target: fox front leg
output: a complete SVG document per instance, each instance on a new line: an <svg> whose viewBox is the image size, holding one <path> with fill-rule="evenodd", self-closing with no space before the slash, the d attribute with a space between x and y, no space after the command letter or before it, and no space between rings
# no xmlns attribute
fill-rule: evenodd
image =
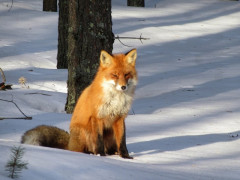
<svg viewBox="0 0 240 180"><path fill-rule="evenodd" d="M129 159L133 159L133 157L129 156L129 155L126 144L126 140L125 127L125 122L124 124L124 131L123 136L121 141L119 150L120 154L121 157Z"/></svg>
<svg viewBox="0 0 240 180"><path fill-rule="evenodd" d="M106 155L104 149L103 132L103 122L100 120L96 118L91 118L92 124L92 133L93 149L93 153L97 155L98 154L102 155L100 156L104 156Z"/></svg>
<svg viewBox="0 0 240 180"><path fill-rule="evenodd" d="M133 157L129 156L129 155L126 144L126 140L125 125L124 118L122 118L120 119L114 123L113 130L114 128L114 133L116 141L118 152L119 155L124 158L133 159Z"/></svg>
<svg viewBox="0 0 240 180"><path fill-rule="evenodd" d="M96 150L96 154L100 154L100 156L106 156L104 149L104 145L103 136L104 135L98 134L97 141Z"/></svg>

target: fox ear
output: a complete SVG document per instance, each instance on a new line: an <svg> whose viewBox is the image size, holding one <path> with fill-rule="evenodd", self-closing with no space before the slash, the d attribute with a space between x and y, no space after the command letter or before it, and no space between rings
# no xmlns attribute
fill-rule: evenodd
<svg viewBox="0 0 240 180"><path fill-rule="evenodd" d="M132 50L125 54L126 55L126 59L128 63L134 66L135 66L135 64L137 56L137 50L136 49L132 49Z"/></svg>
<svg viewBox="0 0 240 180"><path fill-rule="evenodd" d="M109 67L112 63L112 56L107 52L103 50L101 51L100 60L100 65L104 67Z"/></svg>

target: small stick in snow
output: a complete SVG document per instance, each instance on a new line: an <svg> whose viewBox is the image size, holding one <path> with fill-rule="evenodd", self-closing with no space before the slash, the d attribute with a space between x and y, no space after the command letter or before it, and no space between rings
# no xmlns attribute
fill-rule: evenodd
<svg viewBox="0 0 240 180"><path fill-rule="evenodd" d="M6 82L6 78L2 69L0 67L0 71L3 81L4 84Z"/></svg>
<svg viewBox="0 0 240 180"><path fill-rule="evenodd" d="M32 92L34 93L26 93L23 95L32 95L37 94L47 96L52 96L48 94L35 92L36 93Z"/></svg>
<svg viewBox="0 0 240 180"><path fill-rule="evenodd" d="M13 0L11 1L11 5L8 11L12 11L11 10L13 6Z"/></svg>
<svg viewBox="0 0 240 180"><path fill-rule="evenodd" d="M12 118L8 117L0 117L0 120L7 119L23 119L30 120L33 118L28 116L24 113L23 112L13 100L9 101L9 100L0 99L2 101L13 103L21 113L24 117L10 117Z"/></svg>
<svg viewBox="0 0 240 180"><path fill-rule="evenodd" d="M6 82L6 78L2 69L0 67L0 71L2 78L2 83L0 83L0 90L12 89L11 86L13 85L9 84L5 84Z"/></svg>

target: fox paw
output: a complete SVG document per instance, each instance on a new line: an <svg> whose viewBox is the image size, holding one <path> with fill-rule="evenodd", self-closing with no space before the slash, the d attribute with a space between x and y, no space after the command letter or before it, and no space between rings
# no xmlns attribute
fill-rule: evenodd
<svg viewBox="0 0 240 180"><path fill-rule="evenodd" d="M123 158L128 159L132 159L134 158L128 155L130 154L122 154L120 156Z"/></svg>

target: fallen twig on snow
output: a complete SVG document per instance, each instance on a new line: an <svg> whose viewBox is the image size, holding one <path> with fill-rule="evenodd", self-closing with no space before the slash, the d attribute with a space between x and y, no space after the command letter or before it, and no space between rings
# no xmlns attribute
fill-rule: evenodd
<svg viewBox="0 0 240 180"><path fill-rule="evenodd" d="M37 94L47 96L52 96L50 94L42 93L34 92L36 93L26 93L23 95L33 95Z"/></svg>
<svg viewBox="0 0 240 180"><path fill-rule="evenodd" d="M8 11L12 11L11 10L13 6L13 0L11 1L11 5Z"/></svg>
<svg viewBox="0 0 240 180"><path fill-rule="evenodd" d="M0 71L2 78L4 84L6 82L6 78L2 69L0 67Z"/></svg>
<svg viewBox="0 0 240 180"><path fill-rule="evenodd" d="M2 78L2 82L0 84L0 90L12 89L11 86L13 85L9 84L5 84L6 82L6 78L2 69L0 67L0 71Z"/></svg>
<svg viewBox="0 0 240 180"><path fill-rule="evenodd" d="M28 116L24 113L23 112L13 100L9 101L9 100L0 99L2 101L13 103L16 107L21 113L24 117L0 117L0 120L9 119L21 119L30 120L33 118Z"/></svg>

